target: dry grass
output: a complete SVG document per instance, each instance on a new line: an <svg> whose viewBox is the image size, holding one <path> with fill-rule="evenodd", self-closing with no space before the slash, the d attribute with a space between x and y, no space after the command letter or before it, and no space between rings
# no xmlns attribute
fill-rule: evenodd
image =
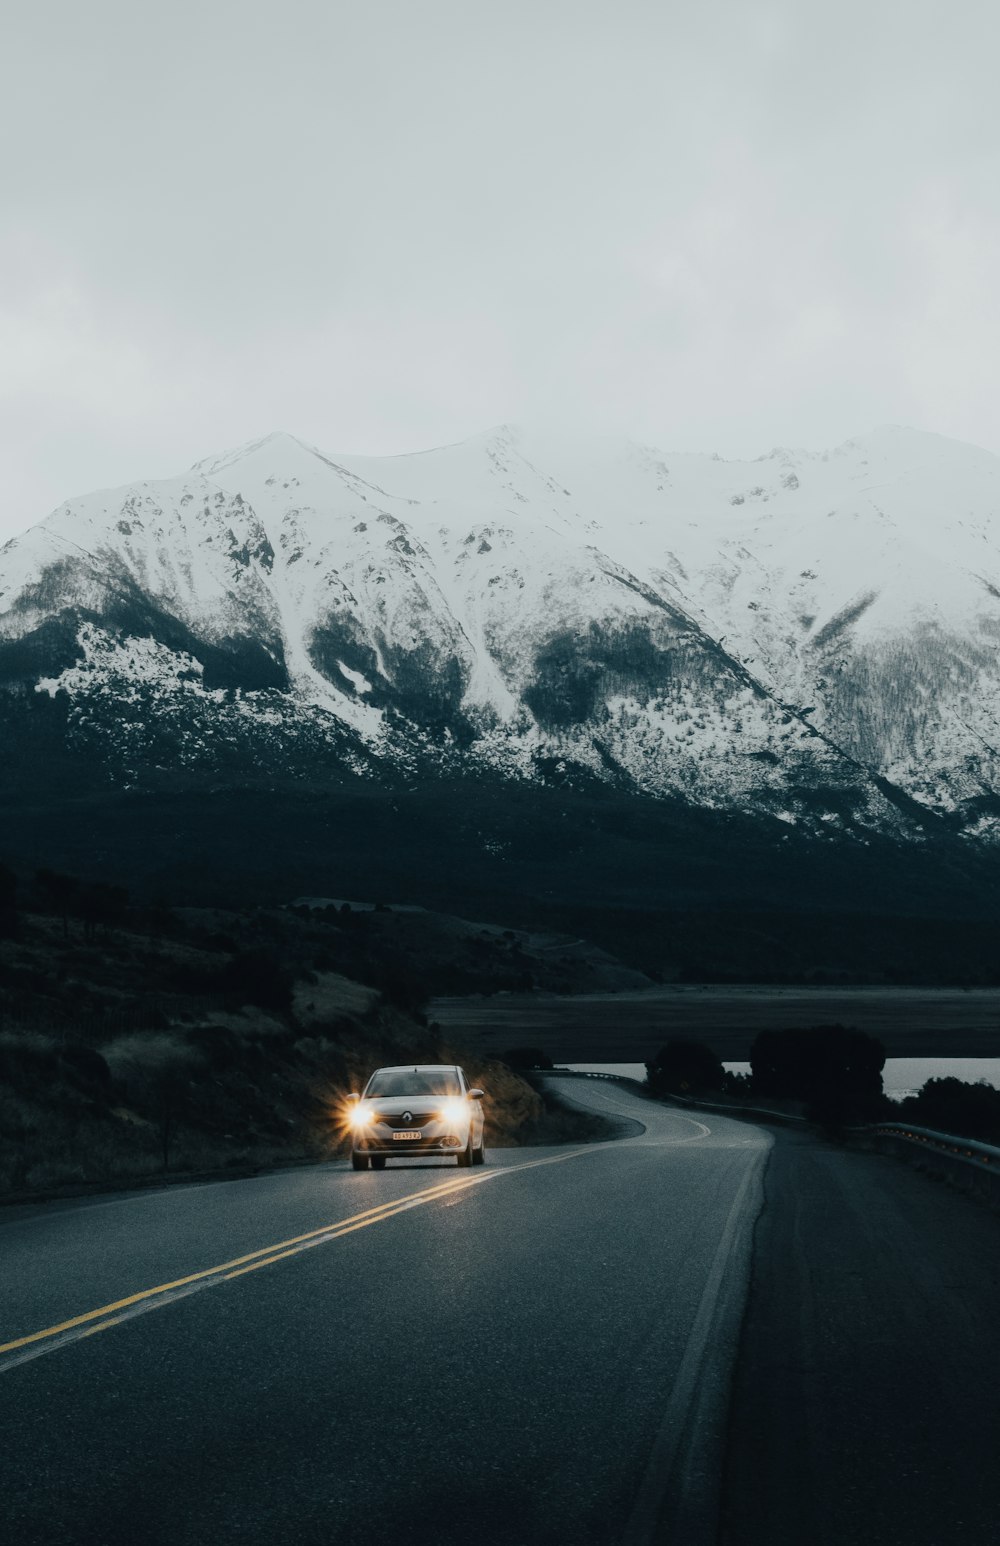
<svg viewBox="0 0 1000 1546"><path fill-rule="evenodd" d="M230 945L217 949L218 931L193 941L122 928L89 940L73 927L68 941L58 919L23 917L19 939L0 943L0 1198L192 1172L207 1172L329 1157L344 1148L344 1097L380 1064L451 1061L463 1063L471 1081L486 1088L487 1143L494 1147L539 1139L546 1117L538 1094L504 1066L443 1044L437 1029L386 1003L376 991L304 954L312 924L254 913L244 920L246 935L237 935L238 915L226 914ZM246 949L271 949L267 930L292 929L287 953L279 931L272 952L284 971L297 978L284 1005L240 1004L241 981L220 990L219 970Z"/></svg>
<svg viewBox="0 0 1000 1546"><path fill-rule="evenodd" d="M204 1067L204 1055L176 1032L135 1033L118 1038L102 1047L102 1054L114 1079L125 1083L139 1079L146 1081L169 1076L192 1077Z"/></svg>
<svg viewBox="0 0 1000 1546"><path fill-rule="evenodd" d="M350 1032L303 1034L268 1017L227 1015L223 1025L175 1026L166 1031L132 1032L103 1043L99 1051L33 1030L3 1033L0 1043L0 1196L17 1196L192 1172L253 1168L282 1162L329 1158L345 1149L344 1098L350 1089L360 1089L374 1067L394 1062L463 1061L470 1080L486 1089L487 1144L492 1147L560 1140L555 1127L547 1137L546 1114L538 1094L502 1064L464 1058L460 1049L446 1048L401 1013L378 1006Z"/></svg>
<svg viewBox="0 0 1000 1546"><path fill-rule="evenodd" d="M369 1013L377 1003L379 995L375 990L335 973L316 973L314 982L301 982L296 985L293 998L293 1012L299 1024L305 1027L329 1023L341 1016L363 1016Z"/></svg>

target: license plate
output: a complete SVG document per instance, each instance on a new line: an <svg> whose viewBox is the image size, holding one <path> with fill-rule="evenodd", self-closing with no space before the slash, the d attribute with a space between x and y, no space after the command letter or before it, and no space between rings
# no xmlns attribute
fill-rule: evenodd
<svg viewBox="0 0 1000 1546"><path fill-rule="evenodd" d="M418 1131L398 1131L393 1134L394 1141L421 1140L422 1134Z"/></svg>

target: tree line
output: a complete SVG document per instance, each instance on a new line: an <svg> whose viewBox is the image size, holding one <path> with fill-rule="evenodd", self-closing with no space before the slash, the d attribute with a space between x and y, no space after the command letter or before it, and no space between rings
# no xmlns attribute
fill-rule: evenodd
<svg viewBox="0 0 1000 1546"><path fill-rule="evenodd" d="M647 1065L647 1086L653 1094L711 1097L715 1095L799 1102L806 1117L829 1128L879 1120L908 1121L921 1126L1000 1145L1000 1091L983 1080L973 1084L952 1077L929 1079L917 1094L895 1102L884 1094L882 1076L887 1053L878 1038L856 1028L836 1024L759 1032L751 1047L749 1076L726 1070L716 1053L705 1042L672 1037Z"/></svg>
<svg viewBox="0 0 1000 1546"><path fill-rule="evenodd" d="M0 863L0 939L17 937L20 916L28 911L59 917L65 938L69 938L72 921L79 923L85 938L92 938L97 932L122 925L129 908L129 894L126 888L102 882L85 882L70 874L40 867L27 885L19 881L16 872Z"/></svg>

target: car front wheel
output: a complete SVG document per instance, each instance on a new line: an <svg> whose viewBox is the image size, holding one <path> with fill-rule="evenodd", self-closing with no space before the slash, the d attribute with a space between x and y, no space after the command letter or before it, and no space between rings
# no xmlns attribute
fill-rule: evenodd
<svg viewBox="0 0 1000 1546"><path fill-rule="evenodd" d="M355 1171L360 1171L367 1170L369 1162L368 1156L357 1153L352 1153L351 1159L352 1167Z"/></svg>
<svg viewBox="0 0 1000 1546"><path fill-rule="evenodd" d="M473 1162L473 1157L472 1136L470 1131L469 1139L466 1148L458 1153L457 1158L458 1167L469 1167Z"/></svg>
<svg viewBox="0 0 1000 1546"><path fill-rule="evenodd" d="M485 1139L485 1135L483 1135L479 1147L474 1149L472 1158L474 1165L480 1166L485 1164L486 1160Z"/></svg>
<svg viewBox="0 0 1000 1546"><path fill-rule="evenodd" d="M380 1171L385 1169L386 1163L386 1156L371 1156L370 1161L372 1169Z"/></svg>

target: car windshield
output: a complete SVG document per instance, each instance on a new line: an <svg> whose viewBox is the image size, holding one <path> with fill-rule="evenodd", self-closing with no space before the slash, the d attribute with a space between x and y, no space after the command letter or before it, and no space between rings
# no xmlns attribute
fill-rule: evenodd
<svg viewBox="0 0 1000 1546"><path fill-rule="evenodd" d="M412 1069L408 1070L381 1070L374 1074L366 1092L367 1097L384 1097L425 1095L440 1096L456 1096L462 1094L457 1072L447 1069Z"/></svg>

